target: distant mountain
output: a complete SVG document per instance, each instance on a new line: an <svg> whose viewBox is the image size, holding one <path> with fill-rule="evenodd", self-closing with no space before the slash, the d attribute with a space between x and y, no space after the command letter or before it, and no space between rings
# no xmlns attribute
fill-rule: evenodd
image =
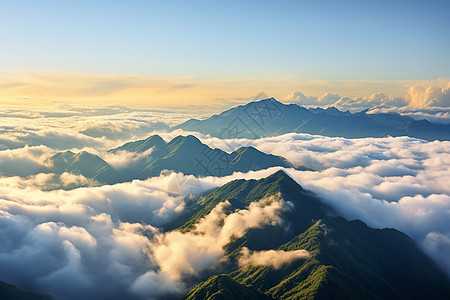
<svg viewBox="0 0 450 300"><path fill-rule="evenodd" d="M191 230L196 222L209 213L218 203L228 200L231 204L230 212L247 207L252 202L271 195L280 195L284 201L290 201L293 205L281 215L283 225L269 225L248 231L243 237L234 239L224 247L228 263L226 267L228 277L218 276L212 277L195 288L184 297L188 299L209 299L205 296L218 292L221 295L235 295L236 290L242 290L243 295L249 287L275 299L450 299L450 283L436 266L408 236L394 229L372 229L360 221L348 221L339 217L330 217L327 209L322 206L318 198L304 189L281 170L268 177L260 180L235 180L204 196L177 219L165 226L166 230L176 229L185 232ZM277 269L268 266L247 264L239 266L237 262L243 247L256 251L273 249L287 252L304 249L310 253L310 258L295 260Z"/></svg>
<svg viewBox="0 0 450 300"><path fill-rule="evenodd" d="M5 283L0 281L0 299L5 300L48 300L52 299L50 297L46 295L29 292L26 292L20 289L13 285Z"/></svg>
<svg viewBox="0 0 450 300"><path fill-rule="evenodd" d="M433 123L423 120L418 121L411 118L394 113L372 114L367 114L367 110L358 113L342 112L332 106L326 109L318 108L307 109L294 104L284 104L277 101L273 98L263 100L252 102L245 105L238 106L204 120L198 120L192 119L172 128L198 132L221 138L256 138L270 136L274 136L291 132L314 134L335 137L357 138L395 136L407 136L430 140L450 140L450 124Z"/></svg>
<svg viewBox="0 0 450 300"><path fill-rule="evenodd" d="M264 153L253 147L243 147L231 153L228 153L217 148L213 149L203 143L198 139L192 135L184 136L178 136L167 143L160 137L156 135L143 140L127 143L120 147L110 150L111 153L117 153L121 151L144 153L147 151L151 151L146 157L141 159L123 171L133 178L144 179L153 176L158 176L163 169L172 170L198 176L219 176L230 175L234 172L246 172L250 170L256 170L263 169L275 166L280 166L289 168L294 166L285 159L281 157Z"/></svg>
<svg viewBox="0 0 450 300"><path fill-rule="evenodd" d="M30 171L29 175L41 173L49 173L62 174L66 172L74 174L80 174L99 183L106 184L111 184L130 181L134 179L144 179L154 176L159 176L162 170L171 170L197 176L221 176L230 175L234 172L247 172L251 170L258 170L276 166L292 168L292 164L282 157L264 153L253 147L242 147L231 153L226 152L216 148L212 149L193 136L178 136L167 143L157 134L146 139L127 143L117 148L109 150L110 153L120 155L121 151L137 154L137 158L127 166L119 170L112 167L99 156L83 151L76 153L68 151L58 153L50 157L45 163L45 167ZM296 169L307 169L302 166Z"/></svg>
<svg viewBox="0 0 450 300"><path fill-rule="evenodd" d="M106 162L98 156L84 151L78 153L74 153L70 151L64 151L56 154L49 158L46 164L49 167L43 167L36 171L36 173L50 173L61 174L65 172L76 174L80 174L87 178L93 179L103 183L120 182L120 174Z"/></svg>

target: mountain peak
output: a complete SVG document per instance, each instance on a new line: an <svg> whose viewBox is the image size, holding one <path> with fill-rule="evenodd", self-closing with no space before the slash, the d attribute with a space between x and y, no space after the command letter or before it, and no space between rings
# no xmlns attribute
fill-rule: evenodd
<svg viewBox="0 0 450 300"><path fill-rule="evenodd" d="M266 102L272 103L276 103L281 105L285 105L284 104L280 102L273 97L269 97L271 98L268 98L251 102L249 103L268 103Z"/></svg>
<svg viewBox="0 0 450 300"><path fill-rule="evenodd" d="M201 142L198 138L193 135L188 135L184 137L186 138L185 139L188 141Z"/></svg>
<svg viewBox="0 0 450 300"><path fill-rule="evenodd" d="M169 143L170 145L181 144L179 145L186 143L189 145L192 144L202 144L202 143L198 138L193 135L186 135L188 136L179 135L172 139Z"/></svg>
<svg viewBox="0 0 450 300"><path fill-rule="evenodd" d="M288 173L284 170L279 170L267 177L267 179L284 180L288 180L296 183L297 184Z"/></svg>
<svg viewBox="0 0 450 300"><path fill-rule="evenodd" d="M145 141L160 142L164 142L165 144L165 142L159 135L155 134L156 135L149 136L149 137L145 139Z"/></svg>

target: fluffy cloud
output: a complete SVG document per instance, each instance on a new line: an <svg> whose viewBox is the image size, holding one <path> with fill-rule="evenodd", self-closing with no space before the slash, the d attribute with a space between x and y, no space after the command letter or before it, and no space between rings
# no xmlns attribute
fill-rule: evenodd
<svg viewBox="0 0 450 300"><path fill-rule="evenodd" d="M340 215L348 219L361 219L369 225L376 228L393 227L406 233L414 239L442 266L448 266L440 261L450 250L450 244L445 242L450 236L450 187L448 183L450 179L450 141L438 141L430 142L408 137L351 139L316 136L305 134L286 134L281 136L252 140L245 139L233 140L224 140L198 135L204 143L231 151L235 145L253 146L265 152L283 156L297 166L307 166L315 171L299 171L291 169L287 171L302 186L315 192ZM262 178L279 168L270 169L243 174L235 173L231 178ZM213 182L222 183L222 180L205 178ZM450 268L445 267L446 272L450 277Z"/></svg>
<svg viewBox="0 0 450 300"><path fill-rule="evenodd" d="M32 146L44 145L54 150L77 149L89 148L95 151L103 151L120 145L127 141L146 137L152 132L158 130L166 130L170 126L176 125L190 118L191 115L184 113L172 113L154 110L137 110L114 106L103 108L80 108L68 106L54 107L51 111L27 111L0 109L0 115L3 121L0 127L0 150L21 148L27 145Z"/></svg>
<svg viewBox="0 0 450 300"><path fill-rule="evenodd" d="M289 251L279 250L257 251L250 251L247 247L243 247L238 262L241 267L248 264L256 266L265 266L273 268L278 269L287 264L299 259L306 259L310 257L310 255L308 251L300 249L300 250Z"/></svg>
<svg viewBox="0 0 450 300"><path fill-rule="evenodd" d="M405 96L399 97L388 96L379 92L371 94L373 95L362 97L349 97L341 96L336 94L326 93L319 97L307 96L302 93L297 91L293 92L284 98L284 101L308 107L326 107L333 106L341 110L360 111L365 109L369 109L373 112L396 112L418 118L423 118L435 121L440 121L449 122L448 109L450 106L450 82L442 81L438 81L431 85L413 85L409 87ZM427 113L428 110L439 108L445 112L436 114L437 113Z"/></svg>
<svg viewBox="0 0 450 300"><path fill-rule="evenodd" d="M178 231L173 231L161 236L157 237L158 241L153 247L153 253L156 261L160 267L162 272L175 280L180 279L183 274L196 274L213 266L217 263L224 253L223 246L229 243L232 237L238 238L244 235L249 229L261 227L268 224L275 225L280 222L279 215L284 208L284 202L272 198L268 198L250 204L249 208L232 213L227 215L227 209L231 204L227 201L219 204L204 218L196 225L192 232L182 233Z"/></svg>
<svg viewBox="0 0 450 300"><path fill-rule="evenodd" d="M431 107L423 108L419 109L410 107L409 105L405 107L390 107L370 108L368 112L369 114L382 113L398 113L402 115L411 117L417 120L421 120L425 119L431 122L435 122L439 123L450 124L450 108L438 107Z"/></svg>
<svg viewBox="0 0 450 300"><path fill-rule="evenodd" d="M41 173L25 177L14 176L10 177L0 177L0 186L4 188L6 187L11 188L11 187L24 189L29 188L33 188L46 191L52 190L63 189L72 189L82 187L89 187L98 186L99 184L97 181L87 178L82 175L78 175L70 173L65 172L59 175L51 173Z"/></svg>
<svg viewBox="0 0 450 300"><path fill-rule="evenodd" d="M367 108L382 107L402 107L408 104L406 100L402 98L398 98L387 96L382 93L375 93L367 97L357 97L353 98L347 97L343 97L337 94L326 93L319 97L307 96L300 92L296 91L284 98L284 101L297 104L301 106L312 107L326 107L333 106L341 110L359 111Z"/></svg>
<svg viewBox="0 0 450 300"><path fill-rule="evenodd" d="M25 176L29 174L31 170L36 170L41 167L45 166L45 161L54 151L47 147L43 146L39 146L31 147L26 146L22 148L11 150L6 150L0 151L0 175L7 176Z"/></svg>
<svg viewBox="0 0 450 300"><path fill-rule="evenodd" d="M203 271L216 267L222 262L224 254L223 246L230 242L231 238L238 238L244 235L249 229L261 227L267 225L276 225L281 221L280 214L285 207L285 202L277 197L263 199L250 204L248 208L229 213L230 202L226 201L219 204L206 216L199 221L190 232L171 231L165 234L156 235L154 241L150 246L151 250L150 256L158 266L157 270L150 270L141 276L133 283L132 290L141 296L149 298L167 294L172 294L184 289L185 285L182 279L186 276L197 275Z"/></svg>
<svg viewBox="0 0 450 300"><path fill-rule="evenodd" d="M114 153L106 152L100 153L100 155L108 164L117 169L122 169L129 166L129 165L137 162L143 159L149 158L153 151L153 147L141 153L131 152L124 150L118 151Z"/></svg>
<svg viewBox="0 0 450 300"><path fill-rule="evenodd" d="M174 176L169 174L147 180L109 186L65 190L45 191L30 186L22 187L23 182L14 183L14 177L0 179L0 233L2 240L0 247L0 280L16 284L23 288L48 293L59 299L78 299L82 297L113 298L137 298L132 288L135 281L149 270L153 270L157 267L149 258L151 239L160 231L150 224L159 225L173 217L183 209L184 205L182 191L177 194L167 192L168 184Z"/></svg>
<svg viewBox="0 0 450 300"><path fill-rule="evenodd" d="M450 107L450 82L448 82L447 85L441 87L435 86L426 86L428 87L420 86L414 86L409 88L407 97L409 104L413 107L422 108L431 106L442 107Z"/></svg>

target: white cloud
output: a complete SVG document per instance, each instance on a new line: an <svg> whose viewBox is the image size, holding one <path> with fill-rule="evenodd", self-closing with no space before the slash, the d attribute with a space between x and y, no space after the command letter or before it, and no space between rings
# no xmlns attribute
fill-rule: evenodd
<svg viewBox="0 0 450 300"><path fill-rule="evenodd" d="M219 204L205 217L198 223L192 231L184 233L177 231L173 231L163 235L157 236L157 243L152 246L153 253L155 260L160 267L162 273L175 280L179 280L183 275L190 274L197 274L202 271L211 268L221 259L224 254L223 246L230 242L232 237L238 238L242 236L251 228L257 228L268 224L275 225L280 222L279 215L284 208L284 202L275 198L268 198L250 204L248 209L239 210L233 213L227 215L226 211L231 204L227 201Z"/></svg>
<svg viewBox="0 0 450 300"><path fill-rule="evenodd" d="M439 86L426 86L428 87L420 86L414 86L409 88L407 97L410 106L414 107L421 108L432 106L441 107L450 107L450 82L448 82L447 85Z"/></svg>
<svg viewBox="0 0 450 300"><path fill-rule="evenodd" d="M133 152L129 152L125 150L121 150L114 153L104 152L100 154L101 158L107 162L108 164L117 169L122 169L128 167L132 164L144 159L150 158L152 151L153 153L153 148L151 148L141 153Z"/></svg>
<svg viewBox="0 0 450 300"><path fill-rule="evenodd" d="M88 109L67 106L49 111L33 111L27 112L16 110L0 109L0 116L2 120L0 127L0 149L10 149L21 148L26 145L33 146L43 145L56 150L76 149L74 150L89 149L102 152L118 146L130 140L142 139L150 135L155 131L164 129L163 124L174 126L192 117L189 113L173 113L153 110L137 110L121 107L92 108Z"/></svg>
<svg viewBox="0 0 450 300"><path fill-rule="evenodd" d="M448 108L450 107L450 82L441 80L427 86L421 85L415 85L409 87L405 96L401 97L397 97L389 96L379 92L363 97L348 97L330 93L326 93L319 97L307 96L298 91L293 92L284 98L284 102L293 103L307 107L328 107L333 106L343 111L348 110L354 112L369 109L371 113L384 113L395 112L404 115L410 116L416 119L426 119L430 121L445 123L450 123L450 113Z"/></svg>
<svg viewBox="0 0 450 300"><path fill-rule="evenodd" d="M310 255L308 251L302 249L290 251L278 250L256 251L250 251L247 247L243 247L241 251L240 255L238 262L240 266L244 266L249 264L256 266L265 266L270 267L275 269L279 269L283 266L292 262L296 260L302 259L306 259L310 257Z"/></svg>
<svg viewBox="0 0 450 300"><path fill-rule="evenodd" d="M11 150L6 150L0 151L0 175L7 176L12 176L16 175L21 176L26 176L32 171L44 166L46 158L50 156L54 151L47 147L43 146L39 146L31 147L26 146L22 148Z"/></svg>
<svg viewBox="0 0 450 300"><path fill-rule="evenodd" d="M265 152L286 157L295 165L306 166L316 171L297 171L292 169L286 170L302 186L315 192L341 215L349 219L360 219L370 226L378 228L393 227L406 233L422 245L431 245L424 242L430 232L450 239L450 185L450 162L450 141L436 141L430 142L408 137L351 139L326 137L292 133L276 137L265 138L257 140L242 139L236 140L220 140L201 135L197 135L204 143L229 150L234 145L253 146ZM219 184L227 180L239 178L249 179L265 177L279 168L271 168L244 174L238 173L221 179L206 178L201 181ZM427 252L441 265L440 260L450 249L445 242L440 242L438 246ZM450 277L450 268L445 267L445 271Z"/></svg>

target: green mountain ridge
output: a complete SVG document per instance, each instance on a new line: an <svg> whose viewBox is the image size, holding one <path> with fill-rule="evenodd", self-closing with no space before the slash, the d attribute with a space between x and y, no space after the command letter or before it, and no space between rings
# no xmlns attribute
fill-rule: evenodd
<svg viewBox="0 0 450 300"><path fill-rule="evenodd" d="M111 153L117 153L120 151L126 151L130 152L135 151L143 152L152 149L150 156L145 162L140 161L134 164L132 168L136 168L140 164L139 170L134 170L135 176L139 179L144 179L153 176L158 176L162 170L167 169L197 176L219 176L230 175L234 172L246 172L250 170L256 170L263 169L274 166L293 167L287 160L281 157L264 153L252 147L247 147L241 148L231 153L225 152L217 148L213 149L204 144L198 139L191 135L186 136L178 136L166 143L158 136L152 136L145 140L128 143L120 147L110 150Z"/></svg>
<svg viewBox="0 0 450 300"><path fill-rule="evenodd" d="M184 297L181 299L190 300L225 300L229 299L244 300L250 299L261 300L271 300L271 297L258 291L254 288L243 285L224 274L213 276L206 281L195 288Z"/></svg>
<svg viewBox="0 0 450 300"><path fill-rule="evenodd" d="M83 151L76 153L69 151L59 152L47 159L44 166L34 170L30 170L27 176L43 173L63 174L65 172L86 177L93 180L94 184L112 184L131 181L135 179L145 180L150 177L159 176L163 170L169 170L195 176L223 176L230 175L236 172L243 172L254 171L278 166L288 168L295 167L288 161L282 157L264 153L253 147L243 147L229 153L217 148L213 149L203 143L192 135L176 137L167 143L159 135L154 135L145 139L126 143L121 146L107 151L112 154L120 155L122 151L135 154L137 158L133 159L128 166L118 169L114 168L99 156ZM296 169L307 170L307 168L301 166ZM13 172L7 176L14 176Z"/></svg>
<svg viewBox="0 0 450 300"><path fill-rule="evenodd" d="M227 201L231 203L230 212L248 207L250 203L271 195L279 195L285 201L292 203L289 209L282 213L282 225L268 225L250 230L242 237L233 239L224 247L227 275L240 284L246 287L252 287L262 293L276 299L448 299L450 295L450 283L437 267L408 236L394 229L372 229L359 220L349 221L339 217L330 217L316 196L302 188L283 171L278 171L270 176L259 180L239 180L233 181L204 196L177 219L163 227L167 230L190 231L197 222L206 215L220 202ZM239 265L239 257L244 246L253 251L274 250L292 251L297 250L306 250L311 254L310 258L296 260L278 269L260 265ZM201 299L200 295L216 290L211 285L216 284L213 276L186 295L186 299ZM221 294L233 295L234 284L229 283L222 286Z"/></svg>

